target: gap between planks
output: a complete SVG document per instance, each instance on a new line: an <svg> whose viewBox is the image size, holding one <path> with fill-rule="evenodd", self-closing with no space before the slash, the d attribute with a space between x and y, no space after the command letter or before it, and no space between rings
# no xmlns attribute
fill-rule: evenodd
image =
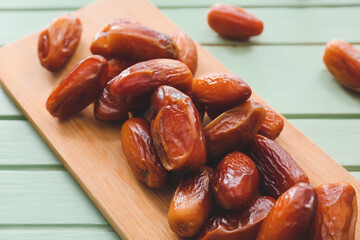
<svg viewBox="0 0 360 240"><path fill-rule="evenodd" d="M64 166L59 163L60 164L43 164L33 165L27 164L11 165L7 164L1 165L0 163L0 171L62 171L66 172L66 170Z"/></svg>
<svg viewBox="0 0 360 240"><path fill-rule="evenodd" d="M273 42L263 42L265 43L257 42L249 42L245 41L243 42L239 41L237 42L233 41L235 42L223 43L199 43L204 47L237 47L256 46L325 46L326 42L283 42L279 43ZM350 43L354 45L359 45L360 43L360 42L348 41L348 43ZM232 40L224 39L225 40L231 41Z"/></svg>
<svg viewBox="0 0 360 240"><path fill-rule="evenodd" d="M0 120L27 120L24 115L0 115Z"/></svg>
<svg viewBox="0 0 360 240"><path fill-rule="evenodd" d="M335 119L333 120L340 119L346 120L349 119L360 119L360 113L356 113L352 114L353 113L345 114L334 114L328 113L324 114L320 113L319 114L313 113L308 114L306 113L300 113L292 114L282 113L283 116L288 119Z"/></svg>
<svg viewBox="0 0 360 240"><path fill-rule="evenodd" d="M91 229L95 230L96 229L102 229L106 230L110 232L114 232L114 230L107 224L0 224L0 230L9 229L22 229L26 228L27 229L45 229L49 230L68 229L79 229L77 230Z"/></svg>

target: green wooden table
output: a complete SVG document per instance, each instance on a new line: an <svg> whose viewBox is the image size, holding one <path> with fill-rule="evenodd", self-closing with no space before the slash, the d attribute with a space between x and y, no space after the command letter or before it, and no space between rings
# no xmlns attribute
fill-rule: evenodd
<svg viewBox="0 0 360 240"><path fill-rule="evenodd" d="M156 5L171 19L188 33L232 71L247 81L254 90L332 157L350 171L356 178L360 180L360 96L341 87L327 71L322 61L324 45L328 40L336 38L360 45L360 0L231 0L221 2L235 3L242 6L262 19L265 24L265 30L261 36L253 38L250 42L242 43L224 40L211 31L206 22L206 14L210 5L217 0L152 0ZM18 109L0 88L0 239L12 240L29 239L62 239L112 240L118 237ZM72 11L93 1L91 0L30 0L0 0L0 45L4 45L24 36L46 25L51 19L65 11Z"/></svg>

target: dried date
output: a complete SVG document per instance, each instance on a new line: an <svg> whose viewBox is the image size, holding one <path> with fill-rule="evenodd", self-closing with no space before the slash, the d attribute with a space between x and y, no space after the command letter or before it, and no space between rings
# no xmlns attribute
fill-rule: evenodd
<svg viewBox="0 0 360 240"><path fill-rule="evenodd" d="M360 92L360 51L354 47L349 43L338 40L332 40L327 43L324 55L323 60L326 66L331 73L338 82L344 86L350 89L355 91Z"/></svg>
<svg viewBox="0 0 360 240"><path fill-rule="evenodd" d="M265 107L266 112L266 116L264 122L261 127L258 133L264 136L273 140L279 136L284 126L284 121L280 114L279 114L275 112L269 108Z"/></svg>
<svg viewBox="0 0 360 240"><path fill-rule="evenodd" d="M151 94L156 88L162 85L167 85L172 86L184 92L188 92L191 90L192 82L192 74L188 67L179 61L170 59L155 59L138 63L124 70L121 74L114 78L110 86L110 83L108 87L110 96L116 103L131 110L143 109L148 106Z"/></svg>
<svg viewBox="0 0 360 240"><path fill-rule="evenodd" d="M196 174L188 178L179 185L174 194L171 201L168 213L168 221L171 229L180 236L185 237L191 237L196 235L200 229L206 222L209 218L213 208L214 204L211 189L212 173L212 169L205 167Z"/></svg>
<svg viewBox="0 0 360 240"><path fill-rule="evenodd" d="M222 161L218 164L214 173L213 190L216 201L219 206L225 209L232 210L238 210L246 208L249 204L256 196L258 192L259 180L259 175L255 165L251 159L243 153L238 152L234 152L225 156Z"/></svg>
<svg viewBox="0 0 360 240"><path fill-rule="evenodd" d="M100 93L97 97L95 101L94 108L94 115L96 119L100 121L105 122L123 121L127 119L128 119L128 115L129 109L126 108L118 104L113 100L109 94L108 89L110 85L111 87L111 80Z"/></svg>
<svg viewBox="0 0 360 240"><path fill-rule="evenodd" d="M253 36L261 34L263 30L263 22L255 16L247 12L243 9L239 7L233 5L218 3L212 6L208 14L208 23L211 28L221 36L241 40L245 40Z"/></svg>
<svg viewBox="0 0 360 240"><path fill-rule="evenodd" d="M94 101L99 92L103 89L106 83L106 77L108 69L107 61L102 57L97 55L93 55L78 63L64 78L52 92L47 100L46 105L47 110L49 111L51 115L60 119L64 119L74 114L79 112L89 105L90 103Z"/></svg>
<svg viewBox="0 0 360 240"><path fill-rule="evenodd" d="M251 99L225 112L209 123L204 129L206 140L208 159L212 162L218 162L223 155L236 149L242 149L255 135L259 130L265 118L265 109L260 105Z"/></svg>
<svg viewBox="0 0 360 240"><path fill-rule="evenodd" d="M197 111L189 96L170 86L160 86L153 94L151 98L151 132L155 145L156 150L163 165L167 170L177 170L181 168L199 169L205 164L206 158L206 150L205 139L201 120Z"/></svg>
<svg viewBox="0 0 360 240"><path fill-rule="evenodd" d="M108 61L108 70L107 81L109 81L118 75L124 70L129 67L137 63L138 61L130 59L120 59L114 58Z"/></svg>
<svg viewBox="0 0 360 240"><path fill-rule="evenodd" d="M293 186L280 196L266 218L261 226L258 234L256 240L304 240L308 239L309 227L316 212L317 204L317 197L315 189L310 184L304 183L300 183Z"/></svg>
<svg viewBox="0 0 360 240"><path fill-rule="evenodd" d="M121 134L120 132L122 146L124 153L129 164L137 179L142 182L146 183L149 187L156 188L160 188L164 186L166 182L167 178L167 173L157 156L153 143L151 136L149 123L145 120L140 118L132 118L124 122L121 129Z"/></svg>
<svg viewBox="0 0 360 240"><path fill-rule="evenodd" d="M81 36L82 30L82 26L79 18L74 15L70 13L65 13L55 19L49 24L47 28L40 33L38 40L38 55L41 65L50 71L56 71L60 69L67 63L74 53L79 43Z"/></svg>
<svg viewBox="0 0 360 240"><path fill-rule="evenodd" d="M244 102L250 98L252 92L250 88L247 83L237 76L230 73L207 73L197 77L193 81L192 92L195 99L199 102L208 107L217 109L223 112Z"/></svg>
<svg viewBox="0 0 360 240"><path fill-rule="evenodd" d="M318 198L318 208L312 224L310 240L324 240L328 239L347 240L351 240L355 239L355 230L357 215L357 202L355 189L349 184L345 182L334 182L330 183L324 184L315 188Z"/></svg>
<svg viewBox="0 0 360 240"><path fill-rule="evenodd" d="M198 60L197 50L196 46L194 42L185 32L181 30L176 30L172 35L172 37L177 46L179 50L179 53L177 59L178 60L182 62L188 66L194 76L197 68Z"/></svg>
<svg viewBox="0 0 360 240"><path fill-rule="evenodd" d="M261 225L274 205L276 201L272 198L267 196L261 196L251 203L250 207L242 211L230 211L219 213L210 219L204 228L199 235L198 240L219 240L223 239L230 240L237 240L242 239L251 240L255 240L257 234L259 230Z"/></svg>
<svg viewBox="0 0 360 240"><path fill-rule="evenodd" d="M133 22L119 20L116 22L112 22L105 27L102 31L97 34L90 48L92 53L101 55L105 57L109 57L130 58L138 60L148 60L156 58L169 58L176 59L178 55L178 49L175 43L171 37L165 34L156 31L143 25Z"/></svg>
<svg viewBox="0 0 360 240"><path fill-rule="evenodd" d="M260 177L260 185L262 189L272 197L277 198L283 193L295 184L302 182L310 183L307 176L301 168L289 154L289 153L278 144L272 140L260 135L256 135L250 142L247 147L247 154L255 163L258 169Z"/></svg>

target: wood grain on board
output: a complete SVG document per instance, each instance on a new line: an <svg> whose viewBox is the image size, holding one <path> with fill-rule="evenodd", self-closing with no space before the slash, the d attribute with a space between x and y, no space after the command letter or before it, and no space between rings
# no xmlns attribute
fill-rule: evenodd
<svg viewBox="0 0 360 240"><path fill-rule="evenodd" d="M94 35L103 25L117 17L122 17L135 19L148 26L162 32L169 34L178 27L151 4L144 0L102 0L82 9L77 12L83 24L83 33L80 45L72 59L64 70L56 74L50 73L39 65L36 49L38 32L33 34L17 42L6 46L0 49L0 79L3 87L46 142L116 231L124 239L179 239L168 227L166 215L170 198L172 193L170 189L153 191L137 181L129 168L121 148L119 133L121 125L112 125L100 123L94 119L91 106L81 113L66 121L61 122L49 115L45 108L45 103L49 94L66 73L80 60L90 55L89 47ZM302 167L309 176L313 185L318 185L325 182L343 180L349 182L358 190L360 186L358 181L287 121L284 130L277 141L288 151ZM213 71L220 72L228 72L226 68L200 46L198 44L199 60L199 68L197 74ZM358 223L356 236L360 237L360 227ZM263 102L255 93L253 97Z"/></svg>
<svg viewBox="0 0 360 240"><path fill-rule="evenodd" d="M360 95L343 88L331 75L326 68L322 60L326 42L331 39L336 38L352 42L359 42L359 33L353 29L360 29L360 7L338 7L334 8L246 8L265 22L264 32L259 36L251 38L249 42L230 41L220 37L207 25L206 16L209 8L169 8L160 10L196 40L201 43L207 43L206 49L233 72L241 77L263 98L281 113L286 115L295 114L319 115L323 118L341 114L356 114L359 118L360 108ZM2 11L0 15L0 22L6 22L0 35L0 45L11 42L44 26L53 18L61 14L64 10L40 11L36 10L26 11L15 10L13 11ZM2 89L0 89L0 116L22 116L17 107L9 101ZM47 0L46 4L59 4L61 3ZM310 0L309 3L320 2L317 0ZM180 1L172 0L167 0L168 3ZM35 1L28 1L30 3L35 4ZM360 45L354 45L359 49ZM62 1L64 7L66 2Z"/></svg>

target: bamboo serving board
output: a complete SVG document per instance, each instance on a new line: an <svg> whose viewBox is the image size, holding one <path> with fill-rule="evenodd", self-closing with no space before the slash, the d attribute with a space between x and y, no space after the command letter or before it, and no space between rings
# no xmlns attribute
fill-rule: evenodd
<svg viewBox="0 0 360 240"><path fill-rule="evenodd" d="M81 41L76 53L63 71L55 74L49 72L40 65L37 55L37 42L38 32L0 49L0 77L2 86L47 143L122 239L131 239L135 240L148 239L179 239L170 229L167 222L167 211L172 193L171 189L158 190L154 191L137 181L133 175L123 154L120 139L120 124L106 124L98 122L94 119L91 106L81 113L66 121L61 122L50 116L45 107L45 103L50 93L63 77L77 62L91 54L89 50L90 43L97 31L108 22L118 17L135 19L142 23L159 31L170 34L178 27L165 16L153 5L145 0L100 0L76 12L83 24L83 32ZM311 141L286 120L285 128L277 140L294 158L309 176L312 184L316 186L326 182L343 180L352 184L357 190L358 202L360 202L359 182ZM198 44L199 64L197 74L208 72L230 72ZM359 213L356 231L356 238L360 238ZM254 92L253 97L265 104Z"/></svg>

